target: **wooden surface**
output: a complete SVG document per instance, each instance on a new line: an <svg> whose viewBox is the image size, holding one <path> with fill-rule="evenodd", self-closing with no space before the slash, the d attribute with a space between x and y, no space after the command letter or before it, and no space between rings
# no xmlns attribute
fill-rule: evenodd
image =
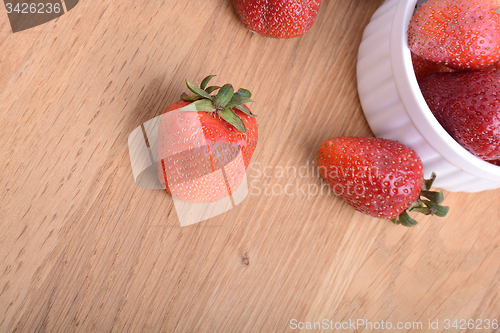
<svg viewBox="0 0 500 333"><path fill-rule="evenodd" d="M4 10L0 9L0 256L0 332L271 332L294 331L293 324L329 320L341 323L360 319L374 323L423 322L423 329L391 330L442 332L445 319L500 319L500 190L472 194L446 193L451 212L445 219L421 217L419 226L409 229L359 214L334 195L313 193L323 184L314 171L314 158L322 140L339 135L372 136L357 97L355 69L357 50L365 25L382 0L324 1L314 26L305 36L292 40L267 39L247 31L237 19L229 0L139 1L81 1L75 9L54 21L13 35ZM158 115L184 91L185 78L197 83L207 74L219 74L213 82L252 89L259 126L259 143L249 172L252 193L237 208L202 223L180 229L170 194L138 188L133 180L126 138L135 127ZM439 320L439 330L428 330L429 321ZM297 174L283 175L285 167L296 167ZM355 331L370 331L369 327L361 327ZM325 328L310 331L333 332Z"/></svg>

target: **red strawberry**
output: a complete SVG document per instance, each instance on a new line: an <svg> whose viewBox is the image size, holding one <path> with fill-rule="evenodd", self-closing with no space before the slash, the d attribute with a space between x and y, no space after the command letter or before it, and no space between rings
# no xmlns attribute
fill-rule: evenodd
<svg viewBox="0 0 500 333"><path fill-rule="evenodd" d="M494 70L498 70L499 67L500 69L500 61L499 61L495 63L494 64L493 66Z"/></svg>
<svg viewBox="0 0 500 333"><path fill-rule="evenodd" d="M411 51L427 60L445 65L458 70L483 69L492 65L500 59L500 15L495 12L496 6L492 6L491 1L481 0L432 0L421 5L411 19L408 32L408 43Z"/></svg>
<svg viewBox="0 0 500 333"><path fill-rule="evenodd" d="M500 158L499 160L489 161L488 162L495 165L500 166Z"/></svg>
<svg viewBox="0 0 500 333"><path fill-rule="evenodd" d="M315 19L322 0L233 0L233 4L237 14L244 25L252 31L267 37L284 38L291 38L301 36L311 27Z"/></svg>
<svg viewBox="0 0 500 333"><path fill-rule="evenodd" d="M190 202L212 202L222 199L239 187L242 181L247 167L257 144L258 134L257 125L255 117L244 104L252 101L250 92L245 89L240 89L235 93L231 85L227 84L222 87L211 86L207 87L208 82L214 76L209 76L203 80L199 88L187 82L188 87L195 95L182 94L181 100L169 106L164 112L160 121L158 136L158 172L159 178L165 188L179 199ZM219 90L215 96L209 94Z"/></svg>
<svg viewBox="0 0 500 333"><path fill-rule="evenodd" d="M500 159L500 72L484 72L468 71L470 72L439 73L426 77L419 81L421 91L429 107L441 125L456 141L473 154L485 160L493 160Z"/></svg>
<svg viewBox="0 0 500 333"><path fill-rule="evenodd" d="M439 205L443 199L443 194L429 191L435 176L424 182L422 162L414 150L398 142L386 139L377 138L338 137L323 141L317 157L319 171L324 179L331 185L335 193L343 198L358 211L376 217L386 219L392 219L394 223L410 226L417 224L415 220L409 217L407 211L417 211L427 214L446 215L448 208ZM431 200L420 199L420 195L421 195Z"/></svg>
<svg viewBox="0 0 500 333"><path fill-rule="evenodd" d="M500 7L500 0L487 0L488 6L492 7L494 11Z"/></svg>
<svg viewBox="0 0 500 333"><path fill-rule="evenodd" d="M441 72L454 72L454 70L446 66L432 62L420 57L412 52L411 52L413 68L416 76L417 80L434 73Z"/></svg>

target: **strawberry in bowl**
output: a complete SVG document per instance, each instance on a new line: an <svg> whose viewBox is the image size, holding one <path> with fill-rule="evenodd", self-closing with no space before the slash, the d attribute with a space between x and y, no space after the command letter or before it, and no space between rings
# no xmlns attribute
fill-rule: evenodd
<svg viewBox="0 0 500 333"><path fill-rule="evenodd" d="M412 58L412 62L416 77L419 80L427 76L435 73L448 72L454 72L454 70L444 65L432 62L421 57L412 52L411 54Z"/></svg>
<svg viewBox="0 0 500 333"><path fill-rule="evenodd" d="M158 128L158 176L165 189L180 200L197 203L214 202L226 197L240 187L245 175L245 171L256 148L258 137L257 123L255 117L245 104L251 102L251 93L243 88L235 92L231 84L220 86L207 86L213 75L205 78L198 87L186 81L188 88L193 94L183 93L179 101L169 106L162 114Z"/></svg>
<svg viewBox="0 0 500 333"><path fill-rule="evenodd" d="M408 32L408 44L412 52L427 60L450 67L457 70L480 70L493 66L500 58L500 15L495 11L498 7L489 0L435 0L426 2L420 6L410 21Z"/></svg>
<svg viewBox="0 0 500 333"><path fill-rule="evenodd" d="M497 97L500 93L499 77L497 68L500 57L500 16L496 11L499 5L493 0L436 0L426 2L420 6L411 19L408 30L408 43L411 50L416 76L424 98L433 114L446 131L463 147L476 156L486 161L493 161L500 158L500 102ZM442 69L445 65L453 68L457 72L434 74L440 72L450 72Z"/></svg>
<svg viewBox="0 0 500 333"><path fill-rule="evenodd" d="M480 158L464 147L448 133L431 110L419 86L419 82L435 75L451 75L460 72L478 70L494 72L498 63L496 42L500 39L488 39L481 31L472 29L487 27L489 36L497 34L496 22L480 21L486 23L479 25L475 24L486 17L496 19L497 15L494 11L499 5L493 1L475 0L432 0L427 2L414 0L386 0L373 16L364 32L358 55L357 73L358 91L363 111L375 136L391 139L403 143L416 151L422 161L426 178L430 178L432 170L439 175L433 186L453 192L476 192L500 188L500 168L496 165ZM456 53L458 36L469 36L464 48L464 54ZM457 35L451 35L447 29L456 24L457 20L464 23L454 30ZM412 61L412 53L425 61ZM433 29L431 16L435 19L437 26ZM430 41L423 38L426 34L431 36ZM440 58L430 59L428 54ZM416 5L420 5L416 11Z"/></svg>
<svg viewBox="0 0 500 333"><path fill-rule="evenodd" d="M429 107L443 128L462 146L476 156L486 161L500 160L500 72L490 72L468 71L452 73L441 73L428 76L419 81L422 93Z"/></svg>

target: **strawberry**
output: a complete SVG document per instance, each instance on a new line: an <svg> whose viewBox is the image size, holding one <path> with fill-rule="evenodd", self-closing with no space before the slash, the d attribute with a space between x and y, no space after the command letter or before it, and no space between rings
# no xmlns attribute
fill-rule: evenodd
<svg viewBox="0 0 500 333"><path fill-rule="evenodd" d="M411 51L425 59L437 63L442 64L457 70L478 70L486 68L492 65L500 59L500 15L494 11L498 6L492 4L491 0L431 0L421 5L411 19L408 31L408 43Z"/></svg>
<svg viewBox="0 0 500 333"><path fill-rule="evenodd" d="M428 76L419 81L421 91L429 107L441 125L456 141L473 154L485 160L493 160L500 159L500 72L487 72L467 71L469 72L439 73Z"/></svg>
<svg viewBox="0 0 500 333"><path fill-rule="evenodd" d="M295 37L302 36L312 25L317 15L322 0L233 0L233 4L236 12L243 24L250 30L266 37L283 38L287 39Z"/></svg>
<svg viewBox="0 0 500 333"><path fill-rule="evenodd" d="M432 62L420 57L411 51L413 68L417 79L418 80L424 77L437 72L453 72L454 70L446 66Z"/></svg>
<svg viewBox="0 0 500 333"><path fill-rule="evenodd" d="M434 173L430 180L424 180L422 162L414 150L398 142L386 139L378 138L338 137L323 141L317 156L318 168L323 178L333 189L335 193L343 198L358 211L378 218L391 219L394 223L412 227L418 223L408 215L407 211L416 211L429 215L445 216L449 208L438 205L443 201L443 193L429 191L435 177Z"/></svg>
<svg viewBox="0 0 500 333"><path fill-rule="evenodd" d="M181 99L167 108L162 115L159 126L158 137L158 174L160 180L167 190L179 199L190 202L212 202L222 199L239 187L243 179L245 171L248 166L257 144L258 136L257 124L254 116L245 104L252 101L250 92L245 89L240 89L235 93L231 84L227 84L222 87L214 86L206 87L213 75L204 79L199 88L186 81L188 88L195 95L182 94ZM218 90L216 96L211 94Z"/></svg>

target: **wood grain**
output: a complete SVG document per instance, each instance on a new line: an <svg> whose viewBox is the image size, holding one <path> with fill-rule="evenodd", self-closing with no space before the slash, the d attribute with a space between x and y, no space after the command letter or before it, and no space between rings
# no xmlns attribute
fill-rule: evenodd
<svg viewBox="0 0 500 333"><path fill-rule="evenodd" d="M439 319L442 333L444 319L499 319L500 297L500 190L472 194L445 193L452 212L445 218L421 217L419 227L409 229L359 214L328 192L314 170L314 159L321 141L339 135L372 136L361 109L356 91L356 56L363 29L382 0L324 1L315 24L305 36L291 40L268 39L247 31L237 18L229 0L149 1L82 1L66 15L28 31L12 34L4 10L0 10L0 161L0 332L292 332L291 319L299 322L365 320L376 322L423 322ZM184 91L184 79L197 82L207 74L217 74L217 84L230 83L253 91L259 126L259 142L249 173L252 192L243 203L229 212L193 226L180 229L170 196L162 191L142 190L134 184L127 148L127 135L137 126L158 115ZM362 327L357 332L371 331Z"/></svg>

